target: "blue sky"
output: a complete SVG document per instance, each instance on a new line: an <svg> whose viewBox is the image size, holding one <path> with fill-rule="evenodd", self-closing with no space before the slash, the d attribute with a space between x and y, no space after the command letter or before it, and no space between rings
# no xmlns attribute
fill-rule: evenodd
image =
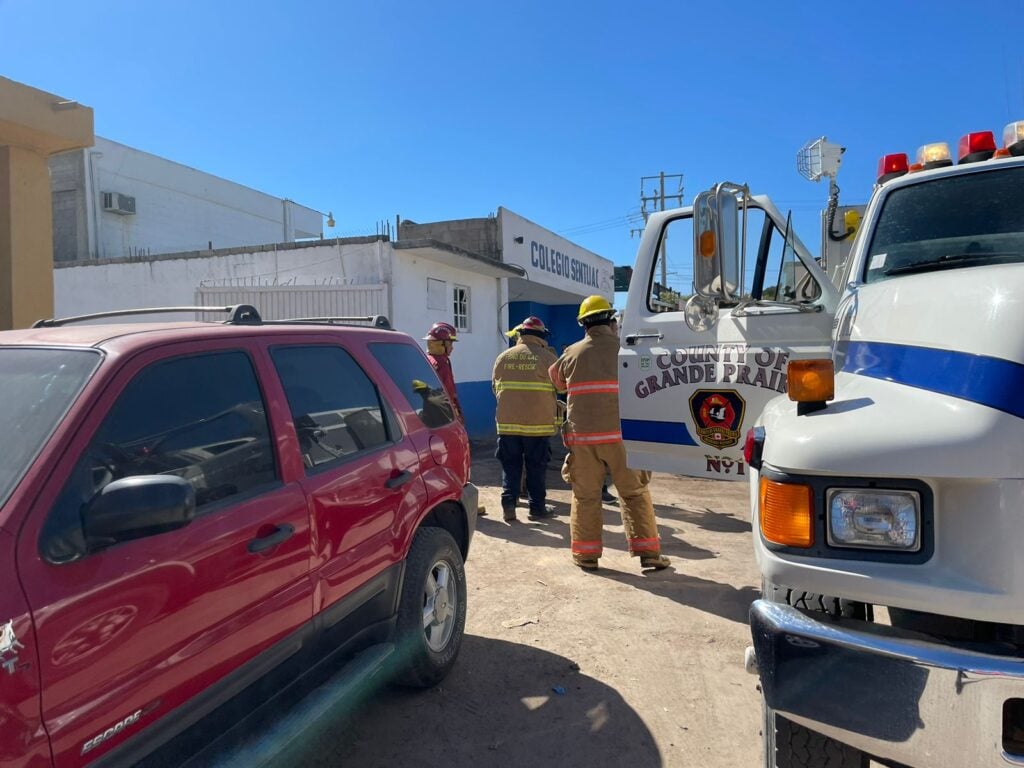
<svg viewBox="0 0 1024 768"><path fill-rule="evenodd" d="M637 242L629 233L639 211L639 177L660 171L685 173L685 199L723 179L747 183L794 213L797 230L813 250L819 241L818 216L828 189L797 176L794 154L806 140L824 135L848 148L839 180L845 203L867 200L879 155L942 139L952 144L967 130L995 130L1024 115L1024 0L974 4L959 2L762 3L486 2L193 2L52 2L0 0L0 74L92 106L100 135L334 214L339 235L372 233L377 219L409 218L422 221L487 215L501 204L621 264L632 264Z"/></svg>

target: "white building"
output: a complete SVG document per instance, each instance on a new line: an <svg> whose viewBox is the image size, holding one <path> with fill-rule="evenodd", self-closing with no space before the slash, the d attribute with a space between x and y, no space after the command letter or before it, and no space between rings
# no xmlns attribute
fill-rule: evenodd
<svg viewBox="0 0 1024 768"><path fill-rule="evenodd" d="M469 432L478 437L493 434L495 402L489 382L494 360L509 342L504 332L530 314L540 316L553 330L552 344L559 349L581 337L575 318L580 300L596 292L612 298L612 263L503 208L490 217L421 224L402 222L396 242L385 236L321 240L321 213L108 140L98 139L94 149L64 154L50 162L54 205L55 303L57 317L139 307L255 305L265 318L386 315L396 328L421 338L434 322L449 321L459 329L453 367ZM183 319L180 314L138 319Z"/></svg>
<svg viewBox="0 0 1024 768"><path fill-rule="evenodd" d="M142 256L204 249L208 250L321 237L323 216L320 212L98 136L94 147L53 156L50 160L55 262Z"/></svg>

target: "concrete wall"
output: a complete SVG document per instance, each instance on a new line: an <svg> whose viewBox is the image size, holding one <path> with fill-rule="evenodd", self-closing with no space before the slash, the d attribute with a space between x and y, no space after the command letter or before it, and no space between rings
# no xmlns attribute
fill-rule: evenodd
<svg viewBox="0 0 1024 768"><path fill-rule="evenodd" d="M56 316L65 316L125 308L164 306L188 306L194 304L196 288L202 285L272 285L375 284L385 281L388 264L383 252L389 245L374 238L352 238L340 243L301 244L232 249L218 254L190 253L171 254L143 260L120 259L55 265L54 280ZM183 319L178 316L147 316L147 319Z"/></svg>
<svg viewBox="0 0 1024 768"><path fill-rule="evenodd" d="M86 198L85 151L77 150L52 156L49 160L50 182L52 198L53 222L53 251L55 260L72 260L85 257L89 251L89 235Z"/></svg>
<svg viewBox="0 0 1024 768"><path fill-rule="evenodd" d="M441 241L476 254L497 260L501 259L501 244L497 217L488 217L442 221L419 224L412 221L401 221L399 236L401 240L430 239Z"/></svg>
<svg viewBox="0 0 1024 768"><path fill-rule="evenodd" d="M97 136L95 148L75 153L77 160L66 155L51 160L51 174L55 180L54 192L66 192L72 183L78 194L75 211L66 210L66 204L55 209L55 260L64 262L89 258L115 258L282 242L321 237L323 216L316 211L215 176ZM124 215L102 210L102 192L121 193L135 198L136 214ZM83 225L89 234L83 239L81 233Z"/></svg>

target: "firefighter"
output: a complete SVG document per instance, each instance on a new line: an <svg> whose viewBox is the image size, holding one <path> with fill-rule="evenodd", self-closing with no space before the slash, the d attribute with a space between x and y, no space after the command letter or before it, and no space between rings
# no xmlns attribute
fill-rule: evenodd
<svg viewBox="0 0 1024 768"><path fill-rule="evenodd" d="M427 342L428 359L438 376L445 390L448 394L455 415L461 423L466 422L458 399L450 358L456 338L456 330L451 324L444 322L434 323L424 338Z"/></svg>
<svg viewBox="0 0 1024 768"><path fill-rule="evenodd" d="M502 505L504 520L512 523L516 518L516 503L519 496L524 464L530 518L539 520L554 515L554 509L546 505L546 471L551 455L550 437L558 430L558 413L555 390L547 371L557 358L545 341L550 332L539 318L530 316L509 333L517 342L497 357L492 371L492 385L497 401L496 419L498 436L496 454L502 466Z"/></svg>
<svg viewBox="0 0 1024 768"><path fill-rule="evenodd" d="M664 569L671 564L661 553L653 506L648 486L650 473L628 469L620 428L617 371L619 343L614 309L604 297L594 294L580 304L578 323L585 328L585 337L565 350L548 372L557 390L567 392L568 412L563 431L565 444L569 451L563 471L572 487L571 526L573 563L586 570L597 570L602 550L602 484L607 470L619 493L623 520L630 554L640 557L642 568Z"/></svg>

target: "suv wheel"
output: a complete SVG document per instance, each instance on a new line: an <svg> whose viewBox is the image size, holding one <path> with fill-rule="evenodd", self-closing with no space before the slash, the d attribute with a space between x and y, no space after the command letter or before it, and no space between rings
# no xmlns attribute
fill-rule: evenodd
<svg viewBox="0 0 1024 768"><path fill-rule="evenodd" d="M430 687L441 681L453 666L461 646L465 625L467 599L465 572L462 556L452 536L444 528L424 527L417 531L407 558L397 622L398 647L401 666L395 678L398 684L415 687Z"/></svg>

